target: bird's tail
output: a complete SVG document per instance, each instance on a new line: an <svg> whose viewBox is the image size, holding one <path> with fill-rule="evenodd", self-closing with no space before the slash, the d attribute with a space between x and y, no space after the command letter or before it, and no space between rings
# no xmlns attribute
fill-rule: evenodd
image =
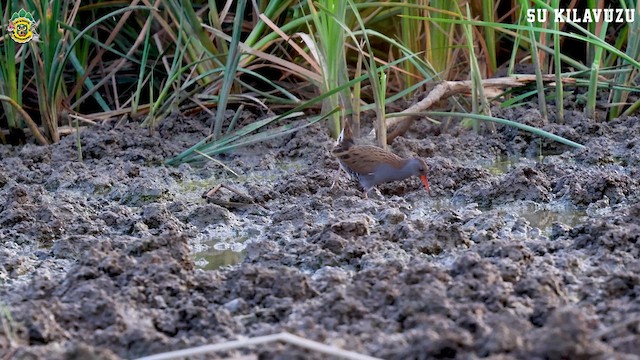
<svg viewBox="0 0 640 360"><path fill-rule="evenodd" d="M344 122L344 126L338 138L338 146L345 150L351 147L354 143L353 134L350 126L350 122L347 120L345 121Z"/></svg>

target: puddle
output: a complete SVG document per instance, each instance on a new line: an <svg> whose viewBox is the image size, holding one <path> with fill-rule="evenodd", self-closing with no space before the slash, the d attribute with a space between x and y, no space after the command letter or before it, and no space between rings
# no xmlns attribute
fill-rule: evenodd
<svg viewBox="0 0 640 360"><path fill-rule="evenodd" d="M499 175L504 174L515 168L518 163L522 158L520 157L513 157L503 156L495 159L494 160L477 162L477 164L488 170L492 175Z"/></svg>
<svg viewBox="0 0 640 360"><path fill-rule="evenodd" d="M457 210L468 208L476 209L484 213L488 211L499 210L507 214L512 214L525 219L532 228L537 228L543 235L549 235L553 224L557 222L573 227L585 221L589 216L586 209L578 209L560 204L540 204L532 202L519 202L497 206L490 208L479 208L477 204L469 203L458 203L446 198L433 199L427 208L417 208L407 217L411 220L418 218L423 218L448 209Z"/></svg>
<svg viewBox="0 0 640 360"><path fill-rule="evenodd" d="M197 267L204 270L215 270L225 266L235 265L243 260L245 256L245 248L249 241L253 241L262 235L257 223L249 223L240 216L227 225L218 225L206 228L194 240L191 245L194 253L194 262ZM283 173L296 171L308 166L307 164L302 162L276 161L275 165L276 171L272 169L261 171L255 171L248 175L243 175L236 180L260 179L260 181L273 180L279 177ZM218 180L213 177L202 181L183 184L183 187L208 188L216 184ZM261 225L266 226L270 225L270 220Z"/></svg>
<svg viewBox="0 0 640 360"><path fill-rule="evenodd" d="M573 227L585 221L589 216L586 210L578 210L573 207L558 203L540 204L528 201L505 204L489 208L479 208L475 203L458 203L447 197L431 198L429 202L421 205L413 204L409 209L407 218L411 220L428 218L434 216L446 209L458 210L466 208L478 210L478 214L497 210L496 216L504 216L515 221L519 218L525 219L533 232L524 231L520 236L550 235L552 224L560 223ZM234 265L244 260L247 241L256 241L261 235L261 227L254 223L252 229L245 228L248 224L241 220L234 224L206 229L196 240L193 246L195 254L194 260L197 267L206 270L214 270L224 266ZM504 174L514 169L521 161L535 161L520 157L504 157L488 162L473 163L487 169L493 174ZM260 226L270 226L265 223Z"/></svg>
<svg viewBox="0 0 640 360"><path fill-rule="evenodd" d="M588 216L586 210L566 209L548 209L544 208L530 211L526 209L518 209L517 214L528 221L531 227L539 228L543 234L548 235L553 224L553 223L558 222L573 227L585 221Z"/></svg>
<svg viewBox="0 0 640 360"><path fill-rule="evenodd" d="M507 204L496 207L507 211L511 210L517 215L528 221L531 227L540 229L543 234L549 234L552 224L558 222L573 227L585 221L588 215L586 210L580 210L570 207L560 205L528 203L522 203L520 204ZM507 173L515 168L521 161L543 161L544 156L554 155L550 153L545 153L542 157L534 158L512 157L506 156L498 157L492 161L476 163L495 175L499 175ZM438 202L436 208L459 208L467 205L455 206L449 202Z"/></svg>
<svg viewBox="0 0 640 360"><path fill-rule="evenodd" d="M244 251L223 250L221 251L213 249L210 250L196 253L194 257L195 266L204 270L215 270L225 266L235 265L243 260L245 255Z"/></svg>
<svg viewBox="0 0 640 360"><path fill-rule="evenodd" d="M206 270L214 270L224 266L234 265L240 262L244 259L246 247L249 241L253 241L261 235L261 231L255 228L246 228L246 224L235 224L235 226L223 225L212 226L207 228L193 240L192 247L194 253L194 260L196 267Z"/></svg>

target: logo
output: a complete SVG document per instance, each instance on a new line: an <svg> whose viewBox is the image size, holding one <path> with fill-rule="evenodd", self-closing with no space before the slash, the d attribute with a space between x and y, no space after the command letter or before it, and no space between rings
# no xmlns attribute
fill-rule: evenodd
<svg viewBox="0 0 640 360"><path fill-rule="evenodd" d="M30 41L35 37L37 37L37 33L35 31L36 23L31 13L28 12L22 9L18 12L14 12L12 16L10 21L7 27L7 31L10 33L10 37L16 42L21 43L25 43Z"/></svg>
<svg viewBox="0 0 640 360"><path fill-rule="evenodd" d="M527 9L526 17L528 22L537 22L546 23L548 18L553 18L554 22L562 23L566 22L583 23L590 23L603 21L609 23L621 23L625 22L630 23L635 21L635 9L610 8L606 9L586 9L582 11L578 11L578 9L563 9L554 9L551 13L546 9Z"/></svg>

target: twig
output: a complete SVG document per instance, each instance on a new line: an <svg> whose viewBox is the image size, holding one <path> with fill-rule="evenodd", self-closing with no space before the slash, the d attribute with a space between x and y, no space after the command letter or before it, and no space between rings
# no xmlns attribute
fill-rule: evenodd
<svg viewBox="0 0 640 360"><path fill-rule="evenodd" d="M614 332L624 328L636 322L640 323L640 317L636 316L629 319L623 322L615 324L614 325L601 330L592 334L591 338L594 339L601 339L606 336Z"/></svg>
<svg viewBox="0 0 640 360"><path fill-rule="evenodd" d="M69 118L70 118L77 121L86 123L92 125L97 125L97 122L94 121L84 117L74 114L68 114Z"/></svg>
<svg viewBox="0 0 640 360"><path fill-rule="evenodd" d="M23 118L31 131L33 136L36 138L41 145L47 145L48 141L44 137L38 128L37 124L33 120L24 110L23 108L16 103L13 99L3 95L0 95L0 101L4 101L7 102L17 110Z"/></svg>
<svg viewBox="0 0 640 360"><path fill-rule="evenodd" d="M267 343L276 341L280 341L321 353L346 359L359 360L379 360L381 359L369 356L327 345L300 337L286 332L276 334L263 336L207 345L181 350L168 352L140 358L137 360L164 360L188 357L213 352L230 350L254 345Z"/></svg>
<svg viewBox="0 0 640 360"><path fill-rule="evenodd" d="M244 194L239 191L225 184L219 184L203 193L202 197L214 203L228 208L233 207L240 207L247 206L252 204L257 205L267 210L270 210L267 206L257 203L253 197ZM230 191L247 200L250 203L244 203L228 201L219 200L212 198L222 187Z"/></svg>
<svg viewBox="0 0 640 360"><path fill-rule="evenodd" d="M231 173L237 177L239 177L241 176L229 167L220 161L216 159L215 159L208 155L198 150L195 150L195 152L211 161L212 161L221 166L226 170Z"/></svg>

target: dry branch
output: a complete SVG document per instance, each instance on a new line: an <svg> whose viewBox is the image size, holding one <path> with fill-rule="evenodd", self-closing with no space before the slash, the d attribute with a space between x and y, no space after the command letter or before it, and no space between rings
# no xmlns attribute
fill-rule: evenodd
<svg viewBox="0 0 640 360"><path fill-rule="evenodd" d="M22 117L28 127L31 131L33 135L36 139L41 145L46 145L49 143L42 134L34 120L24 110L21 106L16 103L13 99L3 95L0 95L0 100L8 103L15 108Z"/></svg>
<svg viewBox="0 0 640 360"><path fill-rule="evenodd" d="M454 95L461 94L470 94L472 86L471 80L463 81L443 81L438 83L429 93L424 99L399 113L404 115L387 119L387 144L391 144L395 138L404 134L408 130L418 113L425 111L431 107L436 103ZM492 78L483 80L482 83L486 94L497 94L497 91L513 87L520 87L536 81L535 75L515 75L510 77ZM544 82L554 86L555 83L555 75L549 74L542 77ZM568 78L562 78L563 83L574 84L576 79ZM375 135L375 130L371 130L370 136Z"/></svg>
<svg viewBox="0 0 640 360"><path fill-rule="evenodd" d="M168 352L149 356L137 359L138 360L160 360L181 359L187 357L194 357L198 355L208 354L212 352L225 351L278 341L283 342L337 358L353 360L381 360L381 359L341 349L335 346L327 345L285 332L276 334L242 339L215 344L205 345L187 349Z"/></svg>

